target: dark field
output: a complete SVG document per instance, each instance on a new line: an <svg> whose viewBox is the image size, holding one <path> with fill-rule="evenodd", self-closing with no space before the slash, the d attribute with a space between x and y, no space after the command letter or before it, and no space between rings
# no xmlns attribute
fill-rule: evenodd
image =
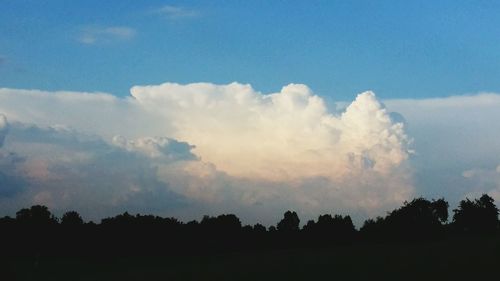
<svg viewBox="0 0 500 281"><path fill-rule="evenodd" d="M1 273L4 277L0 280L374 280L483 280L498 280L500 273L500 238L475 239L467 238L424 244L402 245L403 244L341 246L325 249L261 250L257 251L231 252L212 254L185 254L157 256L143 256L84 258L48 256L32 257L2 257Z"/></svg>

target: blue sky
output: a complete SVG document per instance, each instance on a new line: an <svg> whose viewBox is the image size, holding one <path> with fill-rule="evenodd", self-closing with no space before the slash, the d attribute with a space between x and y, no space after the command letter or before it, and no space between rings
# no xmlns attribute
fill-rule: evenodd
<svg viewBox="0 0 500 281"><path fill-rule="evenodd" d="M45 204L58 214L73 208L92 220L124 211L176 216L182 219L197 219L204 214L236 213L245 222L273 223L288 209L295 209L302 218L314 218L323 213L350 213L359 224L365 218L380 215L414 197L447 198L452 207L462 199L488 193L499 202L500 196L500 1L70 1L0 1L0 216L34 204Z"/></svg>
<svg viewBox="0 0 500 281"><path fill-rule="evenodd" d="M155 84L170 81L181 83L208 82L223 84L235 81L249 83L262 92L278 91L282 86L292 82L308 84L319 96L333 96L337 100L349 100L363 90L374 90L381 98L447 96L461 94L500 90L500 4L496 1L212 1L71 1L2 1L0 12L0 54L2 61L0 68L0 87L31 88L50 90L100 91L126 97L132 85ZM82 42L81 38L87 29L96 32L115 27L130 31L128 35L115 35L103 32L92 44ZM165 7L175 8L169 12Z"/></svg>

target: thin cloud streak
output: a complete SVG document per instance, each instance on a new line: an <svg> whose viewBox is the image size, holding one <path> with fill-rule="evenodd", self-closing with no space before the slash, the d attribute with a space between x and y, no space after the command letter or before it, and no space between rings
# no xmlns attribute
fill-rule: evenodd
<svg viewBox="0 0 500 281"><path fill-rule="evenodd" d="M98 27L96 26L88 26L83 29L77 39L81 43L85 44L90 45L101 43L108 43L118 41L125 41L133 39L137 33L135 29L129 27L121 26Z"/></svg>
<svg viewBox="0 0 500 281"><path fill-rule="evenodd" d="M195 18L201 16L200 12L189 8L178 6L167 5L155 10L155 13L160 15L165 18L171 20L178 20Z"/></svg>

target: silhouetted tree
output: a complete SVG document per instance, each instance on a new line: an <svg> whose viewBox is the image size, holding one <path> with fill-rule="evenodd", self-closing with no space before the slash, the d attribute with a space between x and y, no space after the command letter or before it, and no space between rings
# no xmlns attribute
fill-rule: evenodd
<svg viewBox="0 0 500 281"><path fill-rule="evenodd" d="M310 240L310 244L322 245L346 243L352 240L354 235L356 231L351 219L350 216L345 216L338 215L332 216L329 214L319 215L317 222L310 220L307 223L303 228L303 232L308 236L308 240Z"/></svg>
<svg viewBox="0 0 500 281"><path fill-rule="evenodd" d="M299 230L299 228L300 220L296 212L291 211L287 211L286 213L285 211L284 217L277 225L277 229L278 231L287 232L295 232Z"/></svg>
<svg viewBox="0 0 500 281"><path fill-rule="evenodd" d="M446 223L448 219L449 214L448 211L449 206L448 202L442 198L437 200L433 200L431 203L431 209L433 213L433 217L437 218L441 223Z"/></svg>
<svg viewBox="0 0 500 281"><path fill-rule="evenodd" d="M247 233L245 234L251 233L249 234L253 233L253 227L250 225L246 225L242 227L243 232Z"/></svg>
<svg viewBox="0 0 500 281"><path fill-rule="evenodd" d="M308 220L306 224L303 226L302 230L306 232L312 232L316 229L315 225L316 227L316 222L313 220Z"/></svg>
<svg viewBox="0 0 500 281"><path fill-rule="evenodd" d="M15 224L16 220L8 216L4 216L6 217L0 218L0 232L1 230L1 229L10 228Z"/></svg>
<svg viewBox="0 0 500 281"><path fill-rule="evenodd" d="M443 225L448 219L448 203L443 199L429 201L423 198L417 198L409 202L404 202L403 206L390 212L385 218L378 217L376 220L367 220L361 229L362 234L366 237L405 240L417 240L433 238L437 237L439 233L442 233Z"/></svg>
<svg viewBox="0 0 500 281"><path fill-rule="evenodd" d="M228 232L230 233L239 231L241 228L241 222L239 218L236 215L232 214L222 214L224 215L219 215L217 218L217 225L220 227L221 231Z"/></svg>
<svg viewBox="0 0 500 281"><path fill-rule="evenodd" d="M253 231L256 233L265 233L266 231L266 227L261 224L258 223L253 226Z"/></svg>
<svg viewBox="0 0 500 281"><path fill-rule="evenodd" d="M364 223L362 227L360 228L360 232L365 239L376 240L380 240L385 233L384 232L384 225L385 221L383 217L378 216L377 218L373 219L367 219Z"/></svg>
<svg viewBox="0 0 500 281"><path fill-rule="evenodd" d="M78 226L83 225L84 222L82 218L78 212L74 211L69 211L65 213L64 213L61 219L61 225L68 226Z"/></svg>
<svg viewBox="0 0 500 281"><path fill-rule="evenodd" d="M452 224L455 229L460 232L471 233L491 233L497 230L499 222L498 217L499 211L494 202L494 199L486 194L484 194L478 199L472 201L467 198L459 203L458 208L454 210L453 222Z"/></svg>
<svg viewBox="0 0 500 281"><path fill-rule="evenodd" d="M444 199L432 200L417 198L390 212L386 216L366 220L359 233L355 229L350 216L322 214L316 220L309 220L300 231L300 220L296 212L286 211L276 226L266 227L260 224L242 226L239 218L233 214L223 214L215 217L204 216L201 221L181 222L174 218L164 218L159 216L123 213L112 217L102 219L101 224L85 223L77 211L69 211L62 215L60 227L47 207L38 205L19 210L15 219L7 217L0 218L0 233L8 245L3 247L12 253L42 254L49 253L110 253L114 255L133 255L138 253L157 254L204 251L211 253L248 249L288 249L296 247L316 247L335 246L356 241L357 237L390 243L403 239L405 243L438 237L451 233L447 229L455 229L461 233L470 233L485 234L499 231L498 209L493 199L486 194L474 200L465 199L461 201L454 213L452 224L448 225L448 204Z"/></svg>
<svg viewBox="0 0 500 281"><path fill-rule="evenodd" d="M330 235L344 236L351 235L355 229L350 216L345 216L338 215L332 216L328 214L320 215L316 224L315 227L318 232L326 233Z"/></svg>
<svg viewBox="0 0 500 281"><path fill-rule="evenodd" d="M184 227L185 231L188 232L192 232L197 231L200 224L198 221L194 220L187 222Z"/></svg>
<svg viewBox="0 0 500 281"><path fill-rule="evenodd" d="M51 213L46 206L39 205L35 205L28 209L26 208L22 209L16 213L16 220L21 223L32 225L44 225L57 224L57 218L53 215Z"/></svg>
<svg viewBox="0 0 500 281"><path fill-rule="evenodd" d="M241 228L241 223L238 217L233 214L224 214L216 217L204 216L200 224L205 230L225 233L229 233L239 231Z"/></svg>

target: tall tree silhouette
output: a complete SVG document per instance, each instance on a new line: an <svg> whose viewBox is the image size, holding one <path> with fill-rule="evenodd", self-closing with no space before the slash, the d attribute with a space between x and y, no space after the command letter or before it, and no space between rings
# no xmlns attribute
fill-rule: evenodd
<svg viewBox="0 0 500 281"><path fill-rule="evenodd" d="M306 225L303 227L303 231L310 242L307 244L320 245L324 245L341 244L350 242L354 237L356 230L351 220L350 216L324 214L319 216L316 222L312 220L308 221Z"/></svg>
<svg viewBox="0 0 500 281"><path fill-rule="evenodd" d="M458 208L454 210L453 223L454 229L460 232L479 233L491 233L497 230L499 225L498 215L499 211L494 202L494 199L486 194L484 194L478 199L472 201L467 198L459 203Z"/></svg>
<svg viewBox="0 0 500 281"><path fill-rule="evenodd" d="M317 222L310 221L304 226L304 230L312 232L323 235L334 236L342 236L351 235L355 230L351 217L347 216L325 214L319 216Z"/></svg>
<svg viewBox="0 0 500 281"><path fill-rule="evenodd" d="M224 214L216 217L204 216L200 224L203 229L207 231L213 232L226 233L233 233L241 230L241 222L237 216L233 214Z"/></svg>
<svg viewBox="0 0 500 281"><path fill-rule="evenodd" d="M34 205L28 209L26 208L19 210L16 214L16 220L21 223L32 225L44 225L57 224L57 218L53 215L51 213L46 206L38 205Z"/></svg>
<svg viewBox="0 0 500 281"><path fill-rule="evenodd" d="M84 222L82 218L78 212L74 211L69 211L65 213L64 213L61 219L61 225L68 226L78 226L83 225Z"/></svg>
<svg viewBox="0 0 500 281"><path fill-rule="evenodd" d="M300 220L296 212L292 211L286 211L283 218L277 225L277 230L283 232L297 232L299 229Z"/></svg>
<svg viewBox="0 0 500 281"><path fill-rule="evenodd" d="M372 237L394 239L402 240L427 239L435 237L441 232L443 225L448 220L448 203L443 199L434 200L430 201L423 198L417 198L409 202L404 202L403 206L391 212L384 218L379 217L375 220L367 220L361 229L363 234Z"/></svg>
<svg viewBox="0 0 500 281"><path fill-rule="evenodd" d="M259 223L258 223L253 226L253 231L256 233L265 233L267 231L266 227Z"/></svg>

